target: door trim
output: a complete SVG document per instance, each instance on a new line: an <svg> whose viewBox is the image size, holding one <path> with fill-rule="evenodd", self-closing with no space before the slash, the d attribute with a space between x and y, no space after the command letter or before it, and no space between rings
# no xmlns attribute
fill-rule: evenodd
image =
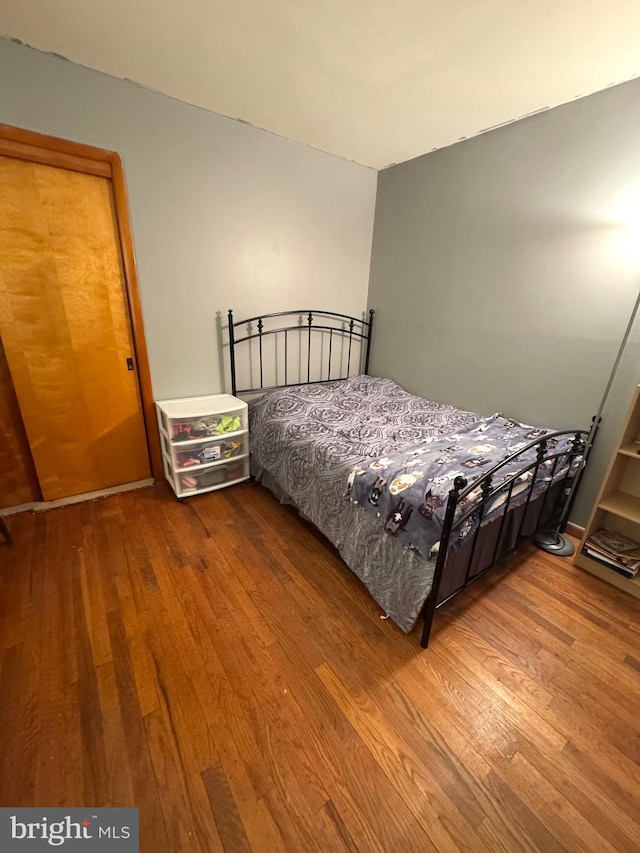
<svg viewBox="0 0 640 853"><path fill-rule="evenodd" d="M29 161L108 178L112 185L128 306L147 443L152 473L156 481L164 478L161 451L156 420L155 407L144 327L124 170L121 158L116 152L6 125L0 123L0 154Z"/></svg>

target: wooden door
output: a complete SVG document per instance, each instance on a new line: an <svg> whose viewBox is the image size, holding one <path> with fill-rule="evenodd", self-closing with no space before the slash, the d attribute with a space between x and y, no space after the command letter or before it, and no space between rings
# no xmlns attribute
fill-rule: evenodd
<svg viewBox="0 0 640 853"><path fill-rule="evenodd" d="M0 158L0 333L43 496L47 500L89 492L150 477L150 469L137 376L128 364L134 357L110 179L4 156Z"/></svg>

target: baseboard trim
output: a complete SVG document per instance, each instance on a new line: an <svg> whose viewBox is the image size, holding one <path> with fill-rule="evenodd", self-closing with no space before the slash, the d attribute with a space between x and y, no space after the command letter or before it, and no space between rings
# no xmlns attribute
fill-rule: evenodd
<svg viewBox="0 0 640 853"><path fill-rule="evenodd" d="M569 522L566 527L567 534L581 540L583 536L585 531L584 527L582 527L576 524Z"/></svg>
<svg viewBox="0 0 640 853"><path fill-rule="evenodd" d="M104 489L63 498L50 501L42 501L32 502L21 505L0 509L0 516L8 516L27 511L41 512L60 507L101 498L111 495L129 491L148 487L154 485L154 480L152 478L111 487Z"/></svg>

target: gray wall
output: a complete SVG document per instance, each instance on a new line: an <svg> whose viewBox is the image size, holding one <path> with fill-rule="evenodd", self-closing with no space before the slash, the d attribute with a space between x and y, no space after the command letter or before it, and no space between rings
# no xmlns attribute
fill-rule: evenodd
<svg viewBox="0 0 640 853"><path fill-rule="evenodd" d="M218 311L226 321L226 309L232 307L239 315L302 307L318 307L357 315L366 305L377 173L348 162L31 49L0 38L0 122L118 151L124 161L154 391L157 399L217 392L223 388L223 359L219 350Z"/></svg>
<svg viewBox="0 0 640 853"><path fill-rule="evenodd" d="M598 403L640 280L640 260L627 257L622 247L624 203L640 197L640 82L632 82L387 170L379 175L369 303L377 312L372 371L397 378L413 391L487 413L500 409L525 421L567 427L587 424ZM217 317L231 307L240 312L274 311L305 303L358 314L366 300L377 175L372 171L5 40L0 40L0 121L119 151L125 164L154 390L157 398L216 392L224 386ZM640 344L635 330L605 412L605 422L574 520L583 522L639 373Z"/></svg>
<svg viewBox="0 0 640 853"><path fill-rule="evenodd" d="M640 252L629 251L630 233L622 223L640 215L640 81L633 81L392 168L379 174L370 281L369 302L377 311L372 371L393 377L414 392L487 414L500 410L525 422L564 428L588 427L598 405L640 283ZM600 435L574 516L576 523L584 523L640 374L638 334L635 328L606 409Z"/></svg>

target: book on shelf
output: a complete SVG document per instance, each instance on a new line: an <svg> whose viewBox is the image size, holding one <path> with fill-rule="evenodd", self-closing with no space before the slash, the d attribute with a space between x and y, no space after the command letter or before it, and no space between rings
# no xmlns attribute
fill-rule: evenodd
<svg viewBox="0 0 640 853"><path fill-rule="evenodd" d="M617 562L607 559L602 558L601 556L583 546L582 553L590 559L626 578L627 579L631 580L638 576L638 570L631 570Z"/></svg>
<svg viewBox="0 0 640 853"><path fill-rule="evenodd" d="M627 558L635 560L640 560L640 543L618 532L604 528L600 528L591 534L588 541L594 545L615 556Z"/></svg>
<svg viewBox="0 0 640 853"><path fill-rule="evenodd" d="M590 547L585 543L582 550L585 555L608 567L622 575L630 579L635 577L640 569L640 562L629 566L622 563L601 551L601 550Z"/></svg>
<svg viewBox="0 0 640 853"><path fill-rule="evenodd" d="M585 546L596 555L620 565L630 570L635 570L640 567L640 560L624 556L618 556L613 554L609 551L593 544L589 539L585 544Z"/></svg>
<svg viewBox="0 0 640 853"><path fill-rule="evenodd" d="M593 533L584 543L583 552L589 557L610 568L628 578L634 578L640 569L640 544L616 531L601 528Z"/></svg>

